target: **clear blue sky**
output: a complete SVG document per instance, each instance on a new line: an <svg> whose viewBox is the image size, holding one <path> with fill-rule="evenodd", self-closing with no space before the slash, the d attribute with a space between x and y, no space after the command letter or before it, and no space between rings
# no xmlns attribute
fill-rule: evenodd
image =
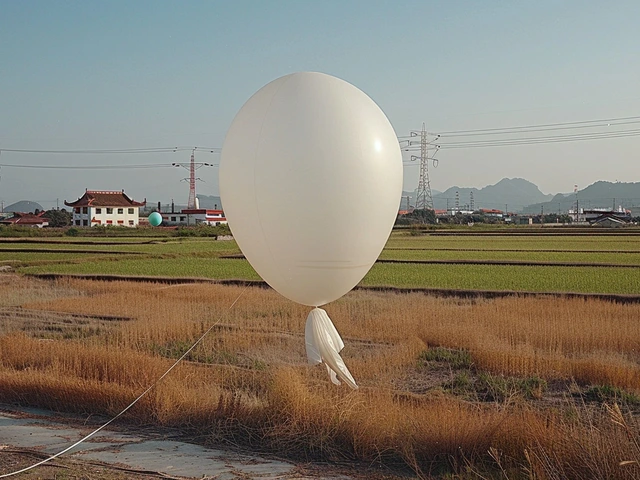
<svg viewBox="0 0 640 480"><path fill-rule="evenodd" d="M221 147L227 130L236 112L254 92L274 78L300 70L320 71L343 78L369 94L387 114L399 137L420 128L423 121L431 132L505 127L640 116L640 2L536 1L198 1L40 1L0 0L0 149L102 149L183 146ZM534 145L440 150L438 167L430 170L432 187L441 191L451 186L482 187L506 177L521 177L536 183L544 193L568 192L599 180L640 181L639 137ZM49 170L0 167L0 199L6 204L23 199L38 200L46 207L78 198L85 189L123 189L137 200L187 202L188 185L179 181L189 172L173 168L153 170ZM53 155L4 152L0 156L0 164L43 165L89 165L188 162L189 152L135 155ZM217 195L217 168L201 168L198 193ZM417 186L418 167L405 167L405 190L413 190ZM219 156L199 153L196 160L217 163Z"/></svg>

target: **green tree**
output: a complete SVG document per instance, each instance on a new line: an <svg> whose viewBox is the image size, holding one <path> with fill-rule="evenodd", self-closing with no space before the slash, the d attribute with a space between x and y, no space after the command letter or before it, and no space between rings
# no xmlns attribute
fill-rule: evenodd
<svg viewBox="0 0 640 480"><path fill-rule="evenodd" d="M412 211L413 212L397 217L396 224L400 225L423 224L436 224L436 216L434 210L428 209L416 209Z"/></svg>
<svg viewBox="0 0 640 480"><path fill-rule="evenodd" d="M49 219L49 227L65 227L71 225L72 219L72 214L65 209L58 210L52 209L54 210L49 210L44 213L44 217Z"/></svg>

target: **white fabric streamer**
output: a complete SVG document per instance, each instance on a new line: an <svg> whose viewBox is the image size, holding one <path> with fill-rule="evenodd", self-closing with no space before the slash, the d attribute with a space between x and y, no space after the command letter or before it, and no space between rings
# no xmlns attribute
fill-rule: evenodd
<svg viewBox="0 0 640 480"><path fill-rule="evenodd" d="M350 373L339 353L344 348L344 344L340 336L325 310L318 308L314 308L309 314L306 322L305 331L305 341L308 360L309 364L314 365L325 362L330 379L336 386L341 384L340 380L344 381L347 385L353 389L357 389L358 387L354 379Z"/></svg>

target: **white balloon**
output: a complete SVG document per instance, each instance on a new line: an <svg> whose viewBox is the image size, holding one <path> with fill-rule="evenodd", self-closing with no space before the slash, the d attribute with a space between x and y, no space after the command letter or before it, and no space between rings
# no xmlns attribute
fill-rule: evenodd
<svg viewBox="0 0 640 480"><path fill-rule="evenodd" d="M370 269L382 250L394 224L402 192L402 158L396 134L382 110L363 92L345 81L322 73L302 72L278 78L262 88L247 101L236 116L224 140L219 171L221 201L231 230L242 252L261 277L282 295L298 303L316 307L337 299L352 289Z"/></svg>

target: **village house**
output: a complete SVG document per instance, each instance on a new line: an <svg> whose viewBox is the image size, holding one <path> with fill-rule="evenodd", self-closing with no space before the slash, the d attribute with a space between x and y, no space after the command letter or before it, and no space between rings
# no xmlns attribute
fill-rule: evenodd
<svg viewBox="0 0 640 480"><path fill-rule="evenodd" d="M68 206L73 208L73 213L72 224L75 226L86 226L109 225L117 226L136 227L139 223L139 209L146 205L146 199L142 202L138 202L133 200L122 191L86 190L83 196L74 202L63 202Z"/></svg>
<svg viewBox="0 0 640 480"><path fill-rule="evenodd" d="M39 214L15 212L12 217L4 218L0 220L0 224L7 225L25 226L41 228L49 225L49 219L44 216L44 212L40 212Z"/></svg>

